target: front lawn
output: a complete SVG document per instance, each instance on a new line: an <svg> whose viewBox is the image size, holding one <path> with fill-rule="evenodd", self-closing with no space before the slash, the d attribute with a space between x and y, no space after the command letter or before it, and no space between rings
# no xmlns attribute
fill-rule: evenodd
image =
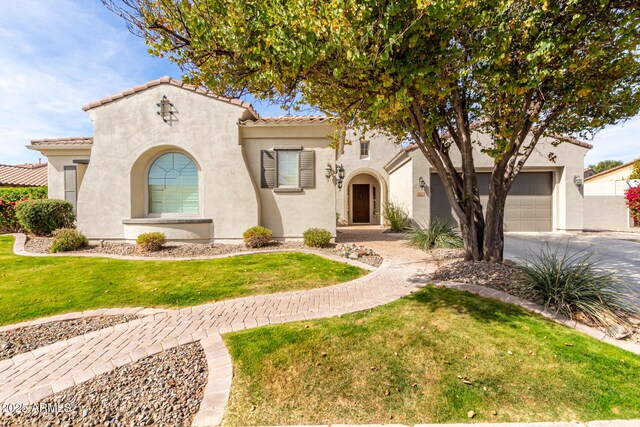
<svg viewBox="0 0 640 427"><path fill-rule="evenodd" d="M225 340L234 361L234 376L230 401L225 414L225 425L360 424L400 424L484 421L507 422L640 418L640 357L606 344L517 308L454 290L426 288L406 298L372 310L334 318L264 327L225 335ZM475 411L475 417L469 421L468 412Z"/></svg>
<svg viewBox="0 0 640 427"><path fill-rule="evenodd" d="M313 255L298 253L281 253L250 255L223 259L188 261L130 261L102 258L66 257L62 258L17 256L12 252L13 236L0 236L0 325L66 312L109 307L174 307L189 306L211 301L245 296L315 288L352 280L366 273L362 269Z"/></svg>

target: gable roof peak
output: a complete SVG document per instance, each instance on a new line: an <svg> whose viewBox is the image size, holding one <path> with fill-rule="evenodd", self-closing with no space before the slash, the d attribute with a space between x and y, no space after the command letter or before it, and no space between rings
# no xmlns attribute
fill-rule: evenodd
<svg viewBox="0 0 640 427"><path fill-rule="evenodd" d="M82 107L85 112L98 107L108 104L112 102L163 84L167 84L200 94L214 99L236 105L246 109L257 119L260 117L254 107L249 103L237 98L231 98L215 94L211 91L203 87L187 84L180 80L167 76L162 77L120 92L115 94L90 103Z"/></svg>

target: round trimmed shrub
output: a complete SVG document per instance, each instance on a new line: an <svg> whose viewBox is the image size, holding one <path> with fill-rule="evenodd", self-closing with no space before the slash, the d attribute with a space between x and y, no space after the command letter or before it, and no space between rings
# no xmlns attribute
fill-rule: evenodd
<svg viewBox="0 0 640 427"><path fill-rule="evenodd" d="M166 242L166 235L161 232L151 232L149 233L144 233L138 236L136 240L137 247L140 251L147 252L153 252L160 251L163 247Z"/></svg>
<svg viewBox="0 0 640 427"><path fill-rule="evenodd" d="M333 236L332 236L331 232L325 229L317 228L310 228L303 233L303 238L305 246L314 247L327 247L330 243Z"/></svg>
<svg viewBox="0 0 640 427"><path fill-rule="evenodd" d="M16 216L23 230L29 233L37 235L49 235L55 230L62 228L73 228L76 217L73 207L69 202L63 200L53 199L44 199L40 200L27 200L16 205Z"/></svg>
<svg viewBox="0 0 640 427"><path fill-rule="evenodd" d="M54 231L53 234L53 241L50 250L51 253L65 252L77 250L87 246L88 244L87 238L81 233L75 229L71 228L62 228Z"/></svg>
<svg viewBox="0 0 640 427"><path fill-rule="evenodd" d="M252 248L257 248L261 247L266 246L271 242L272 236L272 231L266 227L260 226L255 226L246 230L243 234L243 238L246 246Z"/></svg>

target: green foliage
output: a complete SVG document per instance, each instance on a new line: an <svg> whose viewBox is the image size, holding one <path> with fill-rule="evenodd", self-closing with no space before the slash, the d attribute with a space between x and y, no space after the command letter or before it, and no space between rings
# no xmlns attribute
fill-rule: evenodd
<svg viewBox="0 0 640 427"><path fill-rule="evenodd" d="M48 188L45 186L39 186L37 187L0 187L0 200L12 202L17 202L24 199L47 199Z"/></svg>
<svg viewBox="0 0 640 427"><path fill-rule="evenodd" d="M76 217L73 207L69 202L63 200L53 199L44 199L40 200L27 200L16 205L16 215L21 226L26 232L38 235L49 235L55 230L62 228L73 228Z"/></svg>
<svg viewBox="0 0 640 427"><path fill-rule="evenodd" d="M633 166L632 171L628 179L633 180L640 180L640 160L636 160Z"/></svg>
<svg viewBox="0 0 640 427"><path fill-rule="evenodd" d="M84 235L75 229L71 228L63 228L53 231L53 241L49 252L55 253L73 251L80 249L88 245L88 240Z"/></svg>
<svg viewBox="0 0 640 427"><path fill-rule="evenodd" d="M450 249L463 247L463 242L459 233L455 230L454 225L448 222L441 221L436 219L432 221L427 228L420 228L414 227L409 232L409 240L412 245L418 247L424 251L428 251L432 249Z"/></svg>
<svg viewBox="0 0 640 427"><path fill-rule="evenodd" d="M243 238L246 246L252 248L257 248L266 246L271 243L272 235L272 231L266 227L260 226L254 226L246 230L243 234Z"/></svg>
<svg viewBox="0 0 640 427"><path fill-rule="evenodd" d="M409 228L410 222L409 214L405 207L395 202L391 201L383 204L383 212L384 218L391 232L405 232Z"/></svg>
<svg viewBox="0 0 640 427"><path fill-rule="evenodd" d="M166 242L166 235L161 232L150 232L148 233L144 233L138 236L136 240L136 244L138 249L143 252L153 252L160 251L163 247Z"/></svg>
<svg viewBox="0 0 640 427"><path fill-rule="evenodd" d="M638 312L638 308L633 301L630 288L617 279L614 272L600 268L590 252L581 252L570 254L567 247L562 249L559 244L552 248L547 242L539 252L531 252L521 267L527 279L521 286L524 294L534 301L540 301L546 306L573 319L579 312L598 325L607 326L612 319L620 323L625 323L627 316Z"/></svg>
<svg viewBox="0 0 640 427"><path fill-rule="evenodd" d="M16 215L16 207L18 202L12 201L7 201L0 199L0 233L14 233L20 231L20 225Z"/></svg>
<svg viewBox="0 0 640 427"><path fill-rule="evenodd" d="M636 224L640 224L640 185L630 188L625 191L625 197L626 203L629 209L631 217L633 218Z"/></svg>
<svg viewBox="0 0 640 427"><path fill-rule="evenodd" d="M604 160L604 161L597 162L599 163L593 165L589 165L590 168L594 170L595 173L600 173L618 166L622 165L623 163L622 161L612 160Z"/></svg>
<svg viewBox="0 0 640 427"><path fill-rule="evenodd" d="M324 229L318 228L310 228L303 233L303 238L305 246L314 247L320 247L320 248L329 246L333 237L330 231Z"/></svg>

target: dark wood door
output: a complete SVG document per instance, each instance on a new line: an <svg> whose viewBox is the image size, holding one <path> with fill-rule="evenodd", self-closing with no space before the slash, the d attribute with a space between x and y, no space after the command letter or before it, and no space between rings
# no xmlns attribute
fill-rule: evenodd
<svg viewBox="0 0 640 427"><path fill-rule="evenodd" d="M366 223L370 222L370 184L354 184L353 187L352 201L353 213L353 223Z"/></svg>

